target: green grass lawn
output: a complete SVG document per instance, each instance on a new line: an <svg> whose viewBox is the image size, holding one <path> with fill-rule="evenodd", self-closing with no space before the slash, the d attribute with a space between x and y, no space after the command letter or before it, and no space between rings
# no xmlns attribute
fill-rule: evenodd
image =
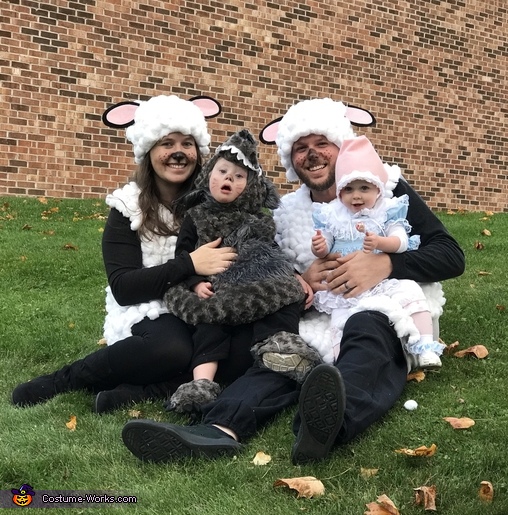
<svg viewBox="0 0 508 515"><path fill-rule="evenodd" d="M507 293L508 213L487 216L483 213L437 214L466 251L467 269L462 277L443 283L447 301L441 323L441 337L445 343L459 342L459 350L481 344L489 350L487 359L444 357L442 371L428 374L423 382L409 382L405 394L386 417L349 445L337 449L324 463L295 467L290 462L292 410L284 414L245 445L244 453L233 459L226 458L210 462L199 460L163 465L144 464L129 453L120 440L121 429L131 415L128 409L100 417L91 413L92 396L81 392L61 395L42 405L22 410L10 405L11 390L20 382L50 371L95 350L102 335L105 277L101 255L101 233L108 208L98 200L41 200L5 197L0 199L0 273L2 289L0 319L2 355L0 429L0 490L10 490L28 482L36 491L55 490L109 491L113 493L137 496L137 504L95 508L93 513L188 514L226 515L290 514L294 513L354 515L365 513L366 505L385 493L404 515L423 514L424 508L415 504L413 488L436 485L438 513L449 515L508 515L508 461L505 446L508 424ZM272 486L277 479L313 475L323 482L326 494L314 499L297 498L295 491ZM185 419L165 412L160 403L137 404L142 417L185 423ZM437 454L428 458L409 458L396 453L397 449L424 446L437 445ZM453 430L443 417L470 417L476 425L466 430ZM490 481L494 487L494 501L487 505L477 497L481 481ZM259 450L273 457L267 466L256 466L250 462ZM406 399L415 399L420 407L409 413L402 407ZM70 431L66 425L72 415L77 417L76 431ZM87 508L56 510L63 513L86 513ZM375 475L365 478L361 469L379 469Z"/></svg>

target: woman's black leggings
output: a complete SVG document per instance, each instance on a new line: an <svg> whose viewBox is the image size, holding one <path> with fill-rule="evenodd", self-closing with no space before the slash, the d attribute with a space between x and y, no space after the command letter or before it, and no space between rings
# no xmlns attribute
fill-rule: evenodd
<svg viewBox="0 0 508 515"><path fill-rule="evenodd" d="M173 315L169 314L164 314L153 320L145 318L132 327L132 336L117 342L108 348L109 362L113 374L120 379L121 383L144 385L165 381L170 381L177 376L189 372L193 353L193 337L194 328ZM250 349L252 342L252 328L250 324L236 327L232 337L234 341L228 359L220 362L217 377L219 381L230 382L244 373L252 364L253 360L250 353Z"/></svg>

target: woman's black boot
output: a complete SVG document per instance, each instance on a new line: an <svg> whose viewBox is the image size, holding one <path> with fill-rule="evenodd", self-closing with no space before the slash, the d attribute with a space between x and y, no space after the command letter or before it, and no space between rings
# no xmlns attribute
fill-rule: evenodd
<svg viewBox="0 0 508 515"><path fill-rule="evenodd" d="M113 373L109 364L109 348L105 347L50 374L38 377L17 386L12 393L12 403L17 406L24 407L42 403L61 393L80 390L86 390L92 392L98 392L102 390L115 387L119 382Z"/></svg>
<svg viewBox="0 0 508 515"><path fill-rule="evenodd" d="M113 389L101 391L96 395L94 406L94 412L98 414L110 413L111 412L129 405L147 400L166 399L170 393L170 388L169 383L159 383L145 386L138 385L122 384Z"/></svg>

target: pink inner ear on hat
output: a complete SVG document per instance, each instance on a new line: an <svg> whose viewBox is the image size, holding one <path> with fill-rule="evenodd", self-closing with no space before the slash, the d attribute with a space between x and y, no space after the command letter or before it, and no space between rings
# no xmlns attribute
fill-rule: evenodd
<svg viewBox="0 0 508 515"><path fill-rule="evenodd" d="M189 100L200 109L205 117L212 117L217 116L220 112L220 107L218 103L212 99L203 97L204 98L199 98Z"/></svg>
<svg viewBox="0 0 508 515"><path fill-rule="evenodd" d="M129 123L133 121L135 113L139 106L140 105L128 103L114 107L108 112L107 117L108 122L117 125L124 125Z"/></svg>
<svg viewBox="0 0 508 515"><path fill-rule="evenodd" d="M274 121L269 124L261 131L260 138L263 142L268 143L272 143L276 141L277 134L279 129L280 119Z"/></svg>
<svg viewBox="0 0 508 515"><path fill-rule="evenodd" d="M373 118L371 114L367 111L363 109L359 108L351 107L347 107L346 112L346 117L353 123L364 125L369 125L373 122Z"/></svg>

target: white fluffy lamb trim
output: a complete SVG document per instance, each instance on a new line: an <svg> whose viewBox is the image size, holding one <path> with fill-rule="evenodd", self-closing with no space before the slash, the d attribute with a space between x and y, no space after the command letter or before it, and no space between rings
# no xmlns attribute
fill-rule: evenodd
<svg viewBox="0 0 508 515"><path fill-rule="evenodd" d="M330 325L331 317L325 313L321 313L315 310L311 310L302 316L299 323L299 333L303 340L317 351L325 363L333 363L334 359L332 339L332 333Z"/></svg>
<svg viewBox="0 0 508 515"><path fill-rule="evenodd" d="M414 343L418 342L420 338L420 334L412 319L397 301L392 300L388 295L379 295L375 297L367 297L361 300L358 305L351 311L355 313L369 310L384 313L390 320L399 338L407 337L409 343Z"/></svg>
<svg viewBox="0 0 508 515"><path fill-rule="evenodd" d="M168 134L174 132L179 132L185 135L192 135L202 156L206 156L209 152L210 136L207 130L207 124L202 112L196 105L189 101L181 99L174 95L169 96L161 95L152 98L145 102L141 102L135 113L134 124L126 129L126 137L132 143L135 157L135 162L139 164L157 141Z"/></svg>
<svg viewBox="0 0 508 515"><path fill-rule="evenodd" d="M109 345L132 335L131 329L133 325L139 322L146 317L152 320L158 318L161 314L169 312L163 300L155 300L130 306L121 306L116 301L109 286L106 289L106 316L104 324L104 337ZM118 210L131 221L130 228L135 231L139 228L141 221L141 212L138 205L139 189L136 183L131 182L107 197L106 201L109 206ZM168 237L153 235L151 239L141 238L142 259L144 268L163 264L174 257L177 236ZM173 221L172 215L168 210L161 206L161 216L170 225Z"/></svg>
<svg viewBox="0 0 508 515"><path fill-rule="evenodd" d="M391 165L387 163L383 163L383 165L388 174L388 179L385 185L385 191L384 196L387 198L393 198L393 191L397 184L401 178L403 180L400 167L397 165Z"/></svg>
<svg viewBox="0 0 508 515"><path fill-rule="evenodd" d="M130 226L133 231L139 230L142 220L142 213L139 207L138 201L140 190L136 182L130 182L121 188L117 189L112 193L107 195L106 199L106 203L109 207L117 209L124 217L129 218L131 222Z"/></svg>
<svg viewBox="0 0 508 515"><path fill-rule="evenodd" d="M288 181L293 182L297 181L298 177L293 167L291 159L291 152L293 144L301 137L313 134L325 135L329 141L340 147L344 140L355 137L350 121L346 116L347 109L346 105L328 98L301 101L290 107L280 122L277 133L276 142L281 162L286 170L286 177Z"/></svg>
<svg viewBox="0 0 508 515"><path fill-rule="evenodd" d="M428 303L430 312L433 320L437 321L443 312L443 306L445 305L446 301L441 283L437 282L432 283L419 283L424 293Z"/></svg>
<svg viewBox="0 0 508 515"><path fill-rule="evenodd" d="M274 212L274 219L277 230L275 240L300 273L303 273L315 259L311 249L311 239L314 234L314 230L312 218L312 202L309 188L303 184L297 191L286 194L282 197L280 205Z"/></svg>

